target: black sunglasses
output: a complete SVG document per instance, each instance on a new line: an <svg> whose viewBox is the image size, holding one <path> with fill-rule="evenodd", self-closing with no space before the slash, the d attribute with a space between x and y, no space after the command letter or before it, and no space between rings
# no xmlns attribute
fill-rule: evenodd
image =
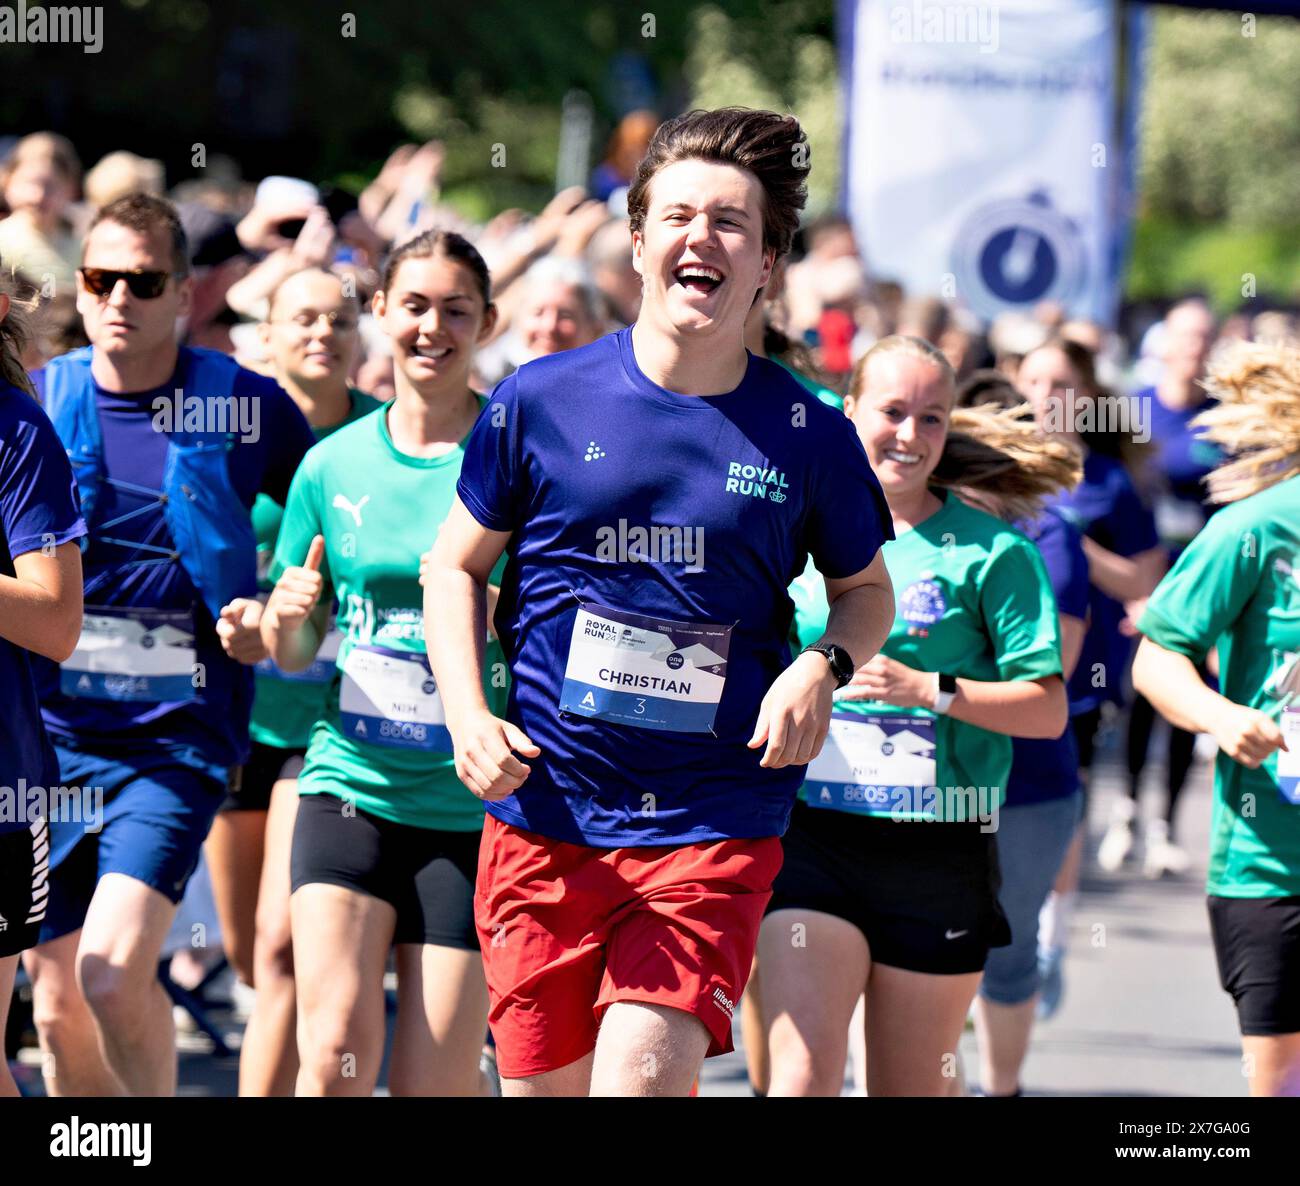
<svg viewBox="0 0 1300 1186"><path fill-rule="evenodd" d="M171 274L166 271L116 271L98 268L83 267L79 270L86 288L92 294L101 297L110 295L120 280L125 280L132 295L139 299L154 299L161 295Z"/></svg>

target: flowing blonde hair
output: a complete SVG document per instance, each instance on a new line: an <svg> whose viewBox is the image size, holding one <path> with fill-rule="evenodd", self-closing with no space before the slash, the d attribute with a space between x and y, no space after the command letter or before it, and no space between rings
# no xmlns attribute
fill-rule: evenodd
<svg viewBox="0 0 1300 1186"><path fill-rule="evenodd" d="M951 411L944 450L930 479L931 485L954 491L964 501L1008 521L1037 518L1045 500L1058 491L1072 489L1082 478L1082 453L1072 445L1046 436L1036 423L1029 403L1019 401L1005 406L958 407ZM860 359L852 375L849 392L855 399L864 395L868 360L879 355L902 355L917 358L938 368L955 400L955 372L944 355L932 344L915 336L891 335L875 343Z"/></svg>
<svg viewBox="0 0 1300 1186"><path fill-rule="evenodd" d="M964 500L1006 521L1032 520L1042 512L1044 501L1059 491L1074 489L1082 477L1082 454L1072 444L1045 436L1036 424L1032 409L1026 402L1003 408L989 404L953 410L944 452L931 478L931 484L950 489Z"/></svg>
<svg viewBox="0 0 1300 1186"><path fill-rule="evenodd" d="M1211 502L1226 503L1237 501L1300 474L1300 350L1280 344L1243 343L1233 347L1210 365L1204 386L1218 403L1193 419L1192 426L1203 429L1205 437L1223 448L1230 458L1210 473L1206 480Z"/></svg>

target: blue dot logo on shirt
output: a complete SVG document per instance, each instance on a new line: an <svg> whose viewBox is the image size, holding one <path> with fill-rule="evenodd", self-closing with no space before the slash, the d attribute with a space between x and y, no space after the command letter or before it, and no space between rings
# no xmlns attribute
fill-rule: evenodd
<svg viewBox="0 0 1300 1186"><path fill-rule="evenodd" d="M928 579L921 579L907 586L897 600L900 617L909 625L909 633L926 636L929 628L942 619L947 607L943 591L935 581Z"/></svg>
<svg viewBox="0 0 1300 1186"><path fill-rule="evenodd" d="M427 695L432 695L436 690L436 682L431 678L426 678L422 683L421 688L422 692Z"/></svg>

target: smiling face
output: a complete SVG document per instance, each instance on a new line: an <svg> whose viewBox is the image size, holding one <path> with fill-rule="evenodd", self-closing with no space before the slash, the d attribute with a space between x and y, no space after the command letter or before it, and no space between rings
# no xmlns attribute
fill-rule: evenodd
<svg viewBox="0 0 1300 1186"><path fill-rule="evenodd" d="M177 319L189 312L193 284L192 277L177 279L171 243L160 229L141 232L106 219L93 227L86 238L83 253L83 267L119 271L158 271L170 273L160 296L144 299L132 295L125 280L119 280L110 293L101 297L87 291L80 272L77 276L77 308L83 319L86 333L96 350L126 360L145 357L175 342Z"/></svg>
<svg viewBox="0 0 1300 1186"><path fill-rule="evenodd" d="M599 327L589 315L581 293L577 288L558 280L532 284L518 315L518 332L529 355L549 355L590 343L599 335Z"/></svg>
<svg viewBox="0 0 1300 1186"><path fill-rule="evenodd" d="M418 390L447 390L467 388L474 349L490 333L496 318L495 305L486 309L474 276L469 267L440 255L402 259L391 279L388 290L375 292L373 311L392 343L395 370Z"/></svg>
<svg viewBox="0 0 1300 1186"><path fill-rule="evenodd" d="M862 380L860 393L847 395L844 410L854 424L882 488L890 500L924 491L943 453L954 394L948 375L932 362L904 353L882 353L869 358Z"/></svg>
<svg viewBox="0 0 1300 1186"><path fill-rule="evenodd" d="M733 165L690 159L666 166L653 177L643 231L633 232L633 263L644 284L641 316L676 334L699 336L718 334L739 336L757 290L767 284L775 253L763 246L762 187L755 175Z"/></svg>
<svg viewBox="0 0 1300 1186"><path fill-rule="evenodd" d="M359 308L356 298L345 297L341 279L323 271L308 270L289 278L276 291L267 322L262 325L262 336L277 372L296 383L314 384L332 380L342 383L353 366L360 343L358 328Z"/></svg>

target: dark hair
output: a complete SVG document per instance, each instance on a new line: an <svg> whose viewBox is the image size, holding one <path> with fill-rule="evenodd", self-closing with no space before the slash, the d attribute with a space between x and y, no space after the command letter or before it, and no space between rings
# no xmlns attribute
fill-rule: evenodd
<svg viewBox="0 0 1300 1186"><path fill-rule="evenodd" d="M472 273L485 307L491 306L491 281L487 265L476 248L459 233L443 230L429 230L416 235L394 248L385 260L380 286L385 292L389 290L401 263L408 259L441 257L463 265Z"/></svg>
<svg viewBox="0 0 1300 1186"><path fill-rule="evenodd" d="M643 231L648 206L650 181L662 168L680 161L693 159L732 165L751 172L761 184L763 192L762 212L765 248L772 248L778 257L788 252L807 198L807 178L810 170L806 137L795 116L738 107L726 107L713 110L693 110L659 125L626 196L631 231Z"/></svg>
<svg viewBox="0 0 1300 1186"><path fill-rule="evenodd" d="M1018 406L1024 402L1024 398L1016 389L1013 383L1000 371L993 369L980 369L973 372L958 386L955 407L976 407L989 405L1005 408Z"/></svg>
<svg viewBox="0 0 1300 1186"><path fill-rule="evenodd" d="M24 298L25 292L34 292L34 287L6 267L0 267L0 293L10 298L9 312L0 323L0 379L34 397L35 391L21 359L31 340L31 330L29 318L31 306Z"/></svg>
<svg viewBox="0 0 1300 1186"><path fill-rule="evenodd" d="M805 377L823 386L827 386L824 376L815 361L811 352L803 342L792 339L781 329L765 320L764 327L763 351L770 358L780 360Z"/></svg>
<svg viewBox="0 0 1300 1186"><path fill-rule="evenodd" d="M145 193L133 193L114 200L98 210L89 225L83 245L83 262L85 244L94 228L105 222L111 222L143 234L160 233L170 241L173 258L173 273L178 279L187 276L190 271L188 241L176 207L166 199Z"/></svg>

